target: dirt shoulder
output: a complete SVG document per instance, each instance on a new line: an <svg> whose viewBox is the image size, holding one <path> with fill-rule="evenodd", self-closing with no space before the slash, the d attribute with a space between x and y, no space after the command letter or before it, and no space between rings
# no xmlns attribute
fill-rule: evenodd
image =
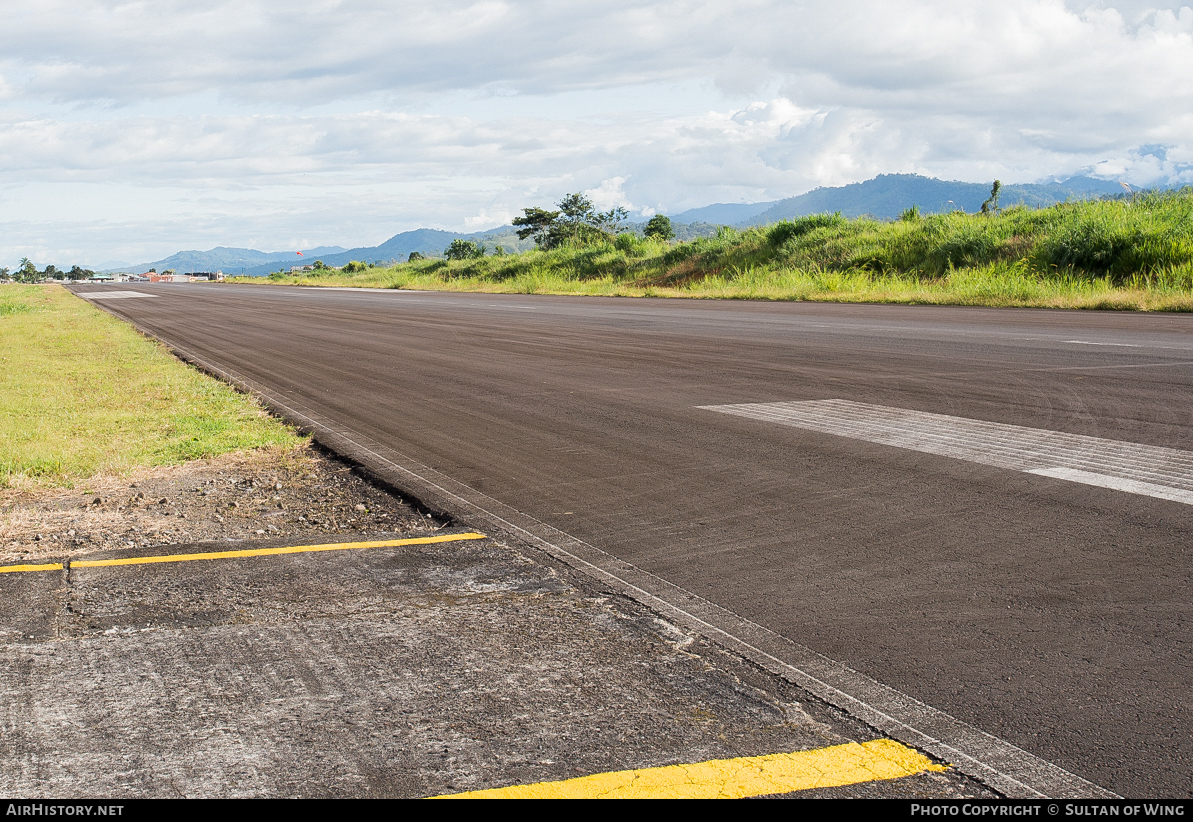
<svg viewBox="0 0 1193 822"><path fill-rule="evenodd" d="M399 496L384 491L352 467L311 445L287 449L274 447L235 453L165 468L144 469L126 477L96 477L74 490L6 490L0 493L0 564L70 557L113 549L286 537L302 543L325 537L338 540L354 534L435 530L445 524Z"/></svg>

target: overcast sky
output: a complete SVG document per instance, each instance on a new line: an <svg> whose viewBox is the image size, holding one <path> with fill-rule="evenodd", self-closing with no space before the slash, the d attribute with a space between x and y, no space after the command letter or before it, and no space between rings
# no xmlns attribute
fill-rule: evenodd
<svg viewBox="0 0 1193 822"><path fill-rule="evenodd" d="M396 2L392 0L106 2L102 0L5 0L0 18L0 266L27 255L41 266L149 261L179 250L227 245L269 250L378 244L399 231L422 226L472 231L503 224L527 205L547 206L568 192L586 190L603 209L619 204L642 216L714 203L772 200L899 171L972 181L1028 182L1085 173L1142 184L1193 180L1193 8L1127 1L995 0L671 2Z"/></svg>

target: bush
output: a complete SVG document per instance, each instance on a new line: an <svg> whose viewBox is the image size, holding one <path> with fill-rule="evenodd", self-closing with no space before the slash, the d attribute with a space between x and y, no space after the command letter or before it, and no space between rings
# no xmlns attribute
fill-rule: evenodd
<svg viewBox="0 0 1193 822"><path fill-rule="evenodd" d="M776 223L767 231L767 240L773 247L779 247L791 239L802 236L820 228L836 227L845 225L847 221L838 212L831 215L827 214L811 215L790 220L783 220Z"/></svg>
<svg viewBox="0 0 1193 822"><path fill-rule="evenodd" d="M485 246L480 246L473 240L454 239L444 253L445 258L449 260L465 260L481 258L485 255Z"/></svg>
<svg viewBox="0 0 1193 822"><path fill-rule="evenodd" d="M985 264L994 260L998 252L998 243L990 232L983 230L984 226L978 227L968 224L943 238L931 248L925 261L929 267L941 271L952 267L956 267Z"/></svg>
<svg viewBox="0 0 1193 822"><path fill-rule="evenodd" d="M644 236L667 240L672 239L675 235L674 229L670 220L667 216L659 214L655 214L647 223L644 230Z"/></svg>
<svg viewBox="0 0 1193 822"><path fill-rule="evenodd" d="M355 273L362 272L368 269L369 267L367 263L359 261L350 261L342 267L342 271L346 273Z"/></svg>
<svg viewBox="0 0 1193 822"><path fill-rule="evenodd" d="M1035 254L1036 262L1046 267L1073 268L1104 274L1116 268L1141 240L1139 233L1123 225L1116 225L1104 220L1084 220L1060 227L1040 243Z"/></svg>

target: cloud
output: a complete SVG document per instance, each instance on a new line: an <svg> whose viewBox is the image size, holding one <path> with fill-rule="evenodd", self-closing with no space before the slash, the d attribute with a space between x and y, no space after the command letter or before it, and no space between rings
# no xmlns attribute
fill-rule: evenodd
<svg viewBox="0 0 1193 822"><path fill-rule="evenodd" d="M0 219L9 225L0 263L20 248L76 250L82 236L104 257L142 258L158 243L278 246L298 237L344 245L378 242L398 230L424 225L478 229L573 191L587 191L599 207L672 212L717 201L769 200L900 170L959 179L1025 181L1084 170L1141 184L1189 180L1193 122L1193 8L1128 1L1006 0L1000 3L744 0L735 3L448 0L437 4L352 0L173 2L11 0L0 8L6 46L0 60Z"/></svg>

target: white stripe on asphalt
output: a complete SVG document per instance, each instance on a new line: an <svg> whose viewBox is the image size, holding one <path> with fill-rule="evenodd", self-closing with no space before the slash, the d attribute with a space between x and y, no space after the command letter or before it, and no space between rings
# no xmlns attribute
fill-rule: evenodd
<svg viewBox="0 0 1193 822"><path fill-rule="evenodd" d="M1050 477L1142 495L1150 496L1193 505L1193 492L1184 491L1150 483L1142 482L1062 467L1033 469L1027 473Z"/></svg>
<svg viewBox="0 0 1193 822"><path fill-rule="evenodd" d="M134 291L122 290L119 291L93 292L74 292L80 297L91 300L98 299L148 298L158 296Z"/></svg>
<svg viewBox="0 0 1193 822"><path fill-rule="evenodd" d="M881 444L1193 505L1193 452L1067 433L835 399L816 401L700 406L708 410Z"/></svg>
<svg viewBox="0 0 1193 822"><path fill-rule="evenodd" d="M1077 340L1065 340L1064 343L1071 344L1091 345L1100 346L1129 347L1144 347L1136 344L1100 342Z"/></svg>

